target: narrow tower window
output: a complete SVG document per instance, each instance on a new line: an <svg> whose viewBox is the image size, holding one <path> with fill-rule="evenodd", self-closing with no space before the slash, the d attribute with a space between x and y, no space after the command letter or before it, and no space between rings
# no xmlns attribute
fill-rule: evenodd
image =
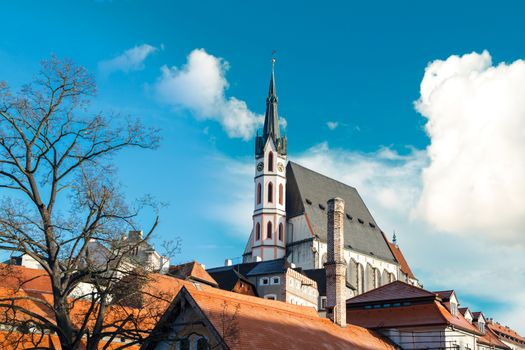
<svg viewBox="0 0 525 350"><path fill-rule="evenodd" d="M279 224L278 233L278 237L280 241L283 241L283 224L281 223Z"/></svg>
<svg viewBox="0 0 525 350"><path fill-rule="evenodd" d="M274 161L273 152L270 151L269 153L268 160L268 171L273 172L273 165Z"/></svg>
<svg viewBox="0 0 525 350"><path fill-rule="evenodd" d="M257 221L255 230L256 232L256 239L257 241L261 239L261 230L260 225Z"/></svg>
<svg viewBox="0 0 525 350"><path fill-rule="evenodd" d="M273 203L273 184L274 183L270 182L268 184L268 201L269 203Z"/></svg>
<svg viewBox="0 0 525 350"><path fill-rule="evenodd" d="M267 226L267 239L272 239L272 222L270 221L268 221Z"/></svg>
<svg viewBox="0 0 525 350"><path fill-rule="evenodd" d="M258 183L257 188L257 192L256 196L257 200L257 204L260 204L261 202L262 192L262 188L261 183Z"/></svg>
<svg viewBox="0 0 525 350"><path fill-rule="evenodd" d="M281 184L279 184L279 204L282 205L283 203L283 185Z"/></svg>

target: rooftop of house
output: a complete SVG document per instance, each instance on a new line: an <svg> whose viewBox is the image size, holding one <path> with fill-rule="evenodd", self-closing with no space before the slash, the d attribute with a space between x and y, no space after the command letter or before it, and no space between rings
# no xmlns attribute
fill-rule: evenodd
<svg viewBox="0 0 525 350"><path fill-rule="evenodd" d="M393 344L373 331L351 324L343 328L336 325L328 319L319 316L314 308L301 306L234 293L206 286L195 287L186 285L181 291L186 297L190 298L212 324L215 329L223 329L225 319L235 323L237 330L235 337L229 337L225 339L229 349L284 349L295 350L311 348L313 344L320 349L396 349Z"/></svg>
<svg viewBox="0 0 525 350"><path fill-rule="evenodd" d="M501 337L502 335L505 340L521 346L525 346L525 338L516 331L506 326L504 326L490 319L487 322L487 328L489 329Z"/></svg>
<svg viewBox="0 0 525 350"><path fill-rule="evenodd" d="M204 283L208 284L216 288L218 285L217 281L207 272L201 264L195 261L190 262L178 265L170 266L168 274L178 278L189 280L193 280Z"/></svg>
<svg viewBox="0 0 525 350"><path fill-rule="evenodd" d="M464 318L460 312L453 316L450 311L444 304L438 294L408 284L400 281L396 281L347 300L347 319L361 326L374 329L386 327L392 327L440 325L449 325L477 335L481 335L478 329Z"/></svg>
<svg viewBox="0 0 525 350"><path fill-rule="evenodd" d="M227 270L212 271L208 271L210 275L218 284L219 288L230 291L234 289L236 285L239 280L251 285L251 282L244 276L235 269L225 269Z"/></svg>

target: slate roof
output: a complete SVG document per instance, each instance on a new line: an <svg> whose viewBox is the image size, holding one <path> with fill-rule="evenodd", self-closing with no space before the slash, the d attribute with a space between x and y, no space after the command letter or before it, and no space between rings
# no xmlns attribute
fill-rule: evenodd
<svg viewBox="0 0 525 350"><path fill-rule="evenodd" d="M319 269L307 269L309 270L295 269L295 270L305 275L316 282L318 287L318 291L320 296L326 296L326 271L324 267ZM346 283L346 287L351 289L356 291L356 289L347 279Z"/></svg>
<svg viewBox="0 0 525 350"><path fill-rule="evenodd" d="M341 197L345 202L346 215L344 225L345 246L362 253L372 255L390 262L396 262L395 258L389 248L387 241L378 226L356 189L352 187L306 168L296 163L289 161L287 167L286 214L288 219L305 214L313 231L322 241L327 242L327 217L326 204L328 200L334 197Z"/></svg>
<svg viewBox="0 0 525 350"><path fill-rule="evenodd" d="M226 270L222 270L213 272L209 272L210 276L218 283L219 288L225 290L232 291L236 285L239 280L240 280L251 285L251 282L248 281L246 277L245 277L236 270L234 269L228 269Z"/></svg>
<svg viewBox="0 0 525 350"><path fill-rule="evenodd" d="M208 273L212 274L223 271L231 270L235 270L242 275L247 277L267 274L278 273L284 273L291 265L287 262L285 258L278 259L265 261L247 263L237 264L229 266L224 266L213 268L207 270Z"/></svg>

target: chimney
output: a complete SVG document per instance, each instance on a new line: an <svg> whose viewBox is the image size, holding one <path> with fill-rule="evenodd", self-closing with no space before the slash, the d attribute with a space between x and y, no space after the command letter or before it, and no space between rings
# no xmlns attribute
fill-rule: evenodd
<svg viewBox="0 0 525 350"><path fill-rule="evenodd" d="M326 279L327 307L327 316L336 324L342 327L346 327L346 302L345 298L346 284L346 266L344 258L344 201L340 198L331 198L327 203L328 208L327 229L327 235L328 247L327 262L325 263Z"/></svg>
<svg viewBox="0 0 525 350"><path fill-rule="evenodd" d="M225 263L224 266L232 266L233 264L232 260L230 259L225 259Z"/></svg>

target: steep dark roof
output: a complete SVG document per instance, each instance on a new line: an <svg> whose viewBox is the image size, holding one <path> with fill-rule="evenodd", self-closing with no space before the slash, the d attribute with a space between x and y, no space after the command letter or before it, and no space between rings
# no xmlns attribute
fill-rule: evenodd
<svg viewBox="0 0 525 350"><path fill-rule="evenodd" d="M212 275L218 272L222 272L230 270L235 270L241 274L241 275L246 277L260 275L276 273L282 273L286 271L286 269L290 267L290 265L285 258L278 259L265 261L246 263L239 264L228 266L224 266L208 269L207 272Z"/></svg>
<svg viewBox="0 0 525 350"><path fill-rule="evenodd" d="M251 284L245 277L236 270L232 268L233 269L222 270L213 272L208 270L208 272L218 284L220 289L232 291L239 280L243 281L243 282Z"/></svg>
<svg viewBox="0 0 525 350"><path fill-rule="evenodd" d="M327 239L327 219L326 204L328 200L334 197L341 197L345 202L345 208L346 214L344 224L345 246L365 254L370 254L388 261L396 262L385 238L356 189L343 183L320 174L290 161L287 166L286 214L288 218L306 214L313 231L325 243Z"/></svg>
<svg viewBox="0 0 525 350"><path fill-rule="evenodd" d="M319 269L314 269L304 270L296 269L296 270L309 278L313 280L317 283L319 295L322 296L326 296L326 272L325 268L321 268ZM349 283L348 278L346 282L346 287L355 290L356 288Z"/></svg>

